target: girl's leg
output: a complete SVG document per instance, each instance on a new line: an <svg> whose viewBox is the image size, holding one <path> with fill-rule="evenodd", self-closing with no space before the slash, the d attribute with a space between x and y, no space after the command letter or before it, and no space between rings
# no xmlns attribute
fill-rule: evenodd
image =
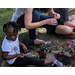
<svg viewBox="0 0 75 75"><path fill-rule="evenodd" d="M18 57L12 65L13 66L25 66L29 65L42 66L50 64L51 64L56 60L49 61L47 60L37 59L33 57L26 57L26 56L23 58Z"/></svg>
<svg viewBox="0 0 75 75"><path fill-rule="evenodd" d="M50 61L46 60L45 59L44 65L46 65L50 64L51 65L55 60Z"/></svg>
<svg viewBox="0 0 75 75"><path fill-rule="evenodd" d="M38 59L31 57L26 57L26 56L23 58L18 57L12 65L13 66L21 66L34 65L39 66L43 66L44 60Z"/></svg>
<svg viewBox="0 0 75 75"><path fill-rule="evenodd" d="M12 65L13 66L24 66L31 65L42 66L47 65L51 64L49 65L53 64L52 65L56 64L57 67L62 67L64 65L62 63L57 60L56 59L51 61L49 60L35 59L37 58L31 57L27 57L25 56L24 58L20 58L18 57Z"/></svg>

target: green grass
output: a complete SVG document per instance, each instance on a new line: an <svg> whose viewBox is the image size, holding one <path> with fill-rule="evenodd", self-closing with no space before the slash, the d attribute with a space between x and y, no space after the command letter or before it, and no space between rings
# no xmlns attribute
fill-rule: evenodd
<svg viewBox="0 0 75 75"><path fill-rule="evenodd" d="M1 56L1 46L3 39L5 35L3 32L3 25L8 22L10 21L14 11L12 8L0 8L0 65L2 61Z"/></svg>
<svg viewBox="0 0 75 75"><path fill-rule="evenodd" d="M73 39L69 39L64 37L60 35L59 36L51 34L47 34L46 31L46 29L44 28L37 28L36 33L37 31L37 38L45 40L45 41L50 40L52 41L52 43L48 48L52 50L67 50L67 41L71 40ZM3 29L2 28L4 24L10 21L12 16L14 12L15 11L11 8L0 8L0 66L2 61L1 56L1 48L2 42L4 38L5 34L3 33ZM27 30L25 28L21 29L21 31L19 33L19 38L21 42L22 40L23 39L29 38L29 37L28 33L29 34L28 30ZM29 51L38 51L40 48L37 46L31 46L27 49L29 49ZM69 8L69 10L71 9L73 8ZM62 46L65 45L64 47Z"/></svg>

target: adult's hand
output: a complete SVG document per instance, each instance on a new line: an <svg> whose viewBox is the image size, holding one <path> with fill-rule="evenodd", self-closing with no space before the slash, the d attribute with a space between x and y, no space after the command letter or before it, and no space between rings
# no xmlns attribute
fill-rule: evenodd
<svg viewBox="0 0 75 75"><path fill-rule="evenodd" d="M51 18L46 20L46 24L51 25L56 25L57 20L55 18Z"/></svg>
<svg viewBox="0 0 75 75"><path fill-rule="evenodd" d="M54 18L56 19L60 19L60 14L56 13L55 15L54 13Z"/></svg>
<svg viewBox="0 0 75 75"><path fill-rule="evenodd" d="M48 15L53 18L58 19L60 19L60 14L56 13L49 13Z"/></svg>

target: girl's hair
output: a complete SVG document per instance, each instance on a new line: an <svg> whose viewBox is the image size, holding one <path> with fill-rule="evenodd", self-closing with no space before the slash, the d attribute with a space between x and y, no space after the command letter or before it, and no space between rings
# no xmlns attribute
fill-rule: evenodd
<svg viewBox="0 0 75 75"><path fill-rule="evenodd" d="M21 30L21 28L20 24L13 22L9 22L5 24L4 24L3 28L3 32L7 31L7 29L10 25L11 26L13 27L13 33L17 32Z"/></svg>

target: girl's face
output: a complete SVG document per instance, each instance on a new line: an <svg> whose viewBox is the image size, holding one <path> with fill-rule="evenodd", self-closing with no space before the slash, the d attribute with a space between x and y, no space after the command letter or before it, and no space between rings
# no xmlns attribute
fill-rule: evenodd
<svg viewBox="0 0 75 75"><path fill-rule="evenodd" d="M11 26L9 27L8 27L6 32L5 32L7 36L6 38L9 40L14 41L16 40L18 33L18 32L13 33L13 27Z"/></svg>

